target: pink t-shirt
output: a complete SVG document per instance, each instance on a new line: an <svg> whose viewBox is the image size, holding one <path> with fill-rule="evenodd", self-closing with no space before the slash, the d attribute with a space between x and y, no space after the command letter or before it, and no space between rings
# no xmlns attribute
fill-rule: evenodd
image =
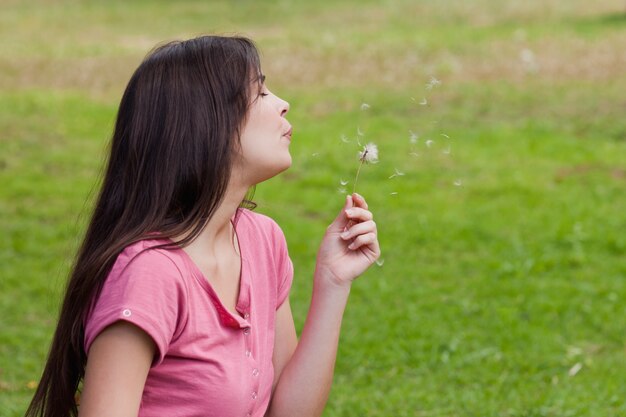
<svg viewBox="0 0 626 417"><path fill-rule="evenodd" d="M225 308L208 282L184 250L143 249L172 241L162 239L144 240L128 246L118 257L86 322L85 331L85 349L87 353L97 335L108 326L119 320L130 322L144 330L154 340L158 351L148 375L142 397L139 416L198 417L263 416L269 404L274 374L272 360L274 343L276 310L288 296L293 277L293 268L282 231L270 217L242 209L236 225L241 257L241 273L239 294L236 307L239 314L232 314Z"/></svg>

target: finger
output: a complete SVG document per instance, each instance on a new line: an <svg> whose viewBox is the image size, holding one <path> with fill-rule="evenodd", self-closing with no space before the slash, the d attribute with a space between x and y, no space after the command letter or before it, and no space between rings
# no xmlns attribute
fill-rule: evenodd
<svg viewBox="0 0 626 417"><path fill-rule="evenodd" d="M365 200L361 195L357 193L352 193L353 206L358 207L365 209L369 208ZM347 224L344 230L346 230L350 229L353 225L357 223L356 218L355 220L351 219L350 219Z"/></svg>
<svg viewBox="0 0 626 417"><path fill-rule="evenodd" d="M369 211L365 209L357 207L352 207L345 210L347 218L355 222L363 222L368 221L373 219L373 214Z"/></svg>
<svg viewBox="0 0 626 417"><path fill-rule="evenodd" d="M347 240L360 235L370 233L376 233L376 223L372 220L370 220L365 222L356 224L346 231L341 234L341 239Z"/></svg>
<svg viewBox="0 0 626 417"><path fill-rule="evenodd" d="M369 233L361 235L360 235L356 238L354 240L348 247L350 249L354 250L358 249L363 246L367 246L375 244L377 242L377 238L375 233Z"/></svg>
<svg viewBox="0 0 626 417"><path fill-rule="evenodd" d="M329 227L329 229L337 230L341 232L345 230L348 224L349 220L348 216L346 214L346 210L350 210L354 205L353 200L351 195L347 195L345 201L343 208L341 210L337 216L333 221Z"/></svg>
<svg viewBox="0 0 626 417"><path fill-rule="evenodd" d="M357 193L353 193L352 196L354 203L355 206L360 207L366 209L368 209L368 205L364 198L364 197Z"/></svg>

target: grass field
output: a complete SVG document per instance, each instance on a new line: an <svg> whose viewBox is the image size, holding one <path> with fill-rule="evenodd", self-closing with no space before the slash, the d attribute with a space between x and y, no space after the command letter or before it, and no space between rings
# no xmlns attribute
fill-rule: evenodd
<svg viewBox="0 0 626 417"><path fill-rule="evenodd" d="M308 307L315 256L323 231L341 206L340 180L353 182L357 166L357 129L380 146L380 164L363 167L357 190L368 199L378 223L384 263L371 269L355 283L345 317L334 387L324 416L529 417L626 416L626 6L619 0L440 1L262 2L194 1L3 1L0 20L0 224L4 235L0 242L0 417L22 416L45 360L68 268L82 235L123 87L143 56L158 42L206 33L242 33L258 41L269 87L291 103L289 119L294 126L291 170L257 187L258 211L274 216L286 233L296 272L291 298L297 329L301 329ZM434 75L442 84L426 88ZM410 143L410 131L420 135L417 143ZM405 175L389 178L397 169Z"/></svg>

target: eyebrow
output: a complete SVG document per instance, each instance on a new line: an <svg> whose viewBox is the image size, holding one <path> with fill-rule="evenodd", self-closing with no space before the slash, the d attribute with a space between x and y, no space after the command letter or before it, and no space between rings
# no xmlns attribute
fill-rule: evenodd
<svg viewBox="0 0 626 417"><path fill-rule="evenodd" d="M262 85L265 82L266 76L263 74L260 75L260 81Z"/></svg>

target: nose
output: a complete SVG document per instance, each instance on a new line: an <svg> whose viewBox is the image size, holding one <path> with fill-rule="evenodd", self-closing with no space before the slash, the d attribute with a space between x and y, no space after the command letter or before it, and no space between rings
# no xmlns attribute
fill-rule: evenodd
<svg viewBox="0 0 626 417"><path fill-rule="evenodd" d="M281 99L280 113L281 117L284 117L285 115L289 110L290 106L288 102L284 100Z"/></svg>

